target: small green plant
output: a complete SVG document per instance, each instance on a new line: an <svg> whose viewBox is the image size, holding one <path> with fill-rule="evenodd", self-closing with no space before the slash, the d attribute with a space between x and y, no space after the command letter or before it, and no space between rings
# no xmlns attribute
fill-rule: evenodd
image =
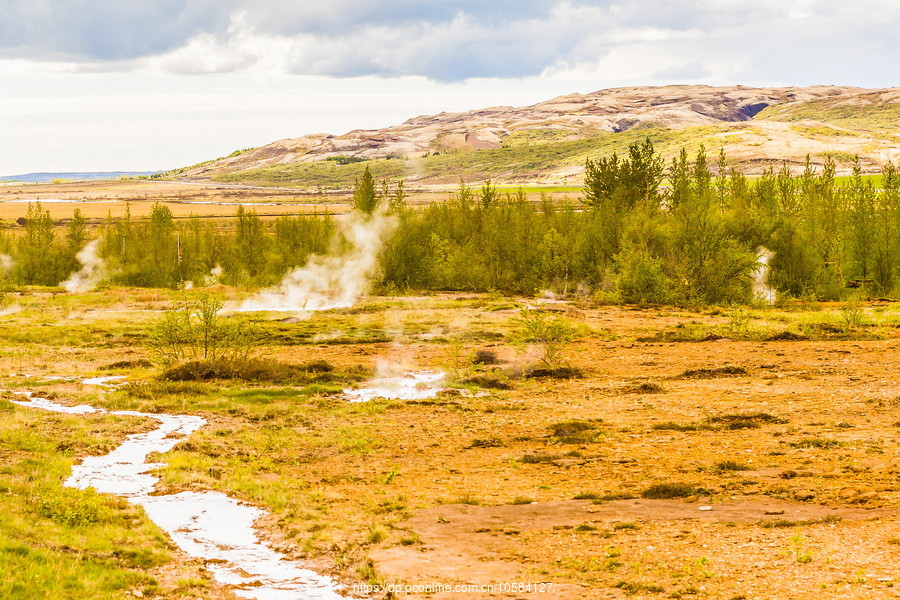
<svg viewBox="0 0 900 600"><path fill-rule="evenodd" d="M565 348L575 339L576 333L574 328L565 318L558 316L551 316L546 310L523 308L515 321L519 328L516 337L518 342L524 344L535 344L539 348L540 360L547 368L552 370L566 367L568 364L564 356Z"/></svg>
<svg viewBox="0 0 900 600"><path fill-rule="evenodd" d="M382 483L386 485L390 485L393 481L401 472L399 466L393 465L389 471L382 479Z"/></svg>
<svg viewBox="0 0 900 600"><path fill-rule="evenodd" d="M841 315L845 323L846 329L849 331L855 331L864 324L864 314L858 298L856 297L852 297L846 301L844 305L841 309Z"/></svg>
<svg viewBox="0 0 900 600"><path fill-rule="evenodd" d="M745 337L749 333L750 315L745 307L735 305L730 308L726 314L728 319L727 332L733 337Z"/></svg>
<svg viewBox="0 0 900 600"><path fill-rule="evenodd" d="M806 549L806 539L802 533L798 532L790 538L790 546L788 553L793 555L797 562L806 564L812 562L813 558L812 552Z"/></svg>
<svg viewBox="0 0 900 600"><path fill-rule="evenodd" d="M472 358L467 354L462 339L455 337L450 339L444 351L443 367L452 381L458 381L463 380L471 375L473 365Z"/></svg>
<svg viewBox="0 0 900 600"><path fill-rule="evenodd" d="M383 541L387 536L387 532L384 527L380 525L371 527L367 535L366 540L369 544L377 544Z"/></svg>

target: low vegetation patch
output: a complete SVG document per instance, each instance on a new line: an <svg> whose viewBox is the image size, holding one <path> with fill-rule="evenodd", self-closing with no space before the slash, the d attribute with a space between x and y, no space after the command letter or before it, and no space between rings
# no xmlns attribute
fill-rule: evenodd
<svg viewBox="0 0 900 600"><path fill-rule="evenodd" d="M599 421L570 420L550 425L551 437L555 443L568 444L574 444L591 443L597 440L598 434L597 430Z"/></svg>
<svg viewBox="0 0 900 600"><path fill-rule="evenodd" d="M840 447L845 443L835 440L816 438L808 438L793 442L788 443L791 447L803 449L805 448L830 449Z"/></svg>
<svg viewBox="0 0 900 600"><path fill-rule="evenodd" d="M505 390L510 390L514 388L505 378L498 374L480 374L464 379L461 383L477 385L482 388L488 389Z"/></svg>
<svg viewBox="0 0 900 600"><path fill-rule="evenodd" d="M212 360L198 360L174 365L166 369L160 376L163 381L182 381L235 380L264 383L299 384L360 381L368 374L360 367L350 371L338 372L329 363L319 360L301 364L286 363L270 359L251 359L241 360L216 359Z"/></svg>
<svg viewBox="0 0 900 600"><path fill-rule="evenodd" d="M715 469L719 471L743 471L750 470L749 466L743 463L738 462L733 460L724 460L726 461L721 461L715 464Z"/></svg>
<svg viewBox="0 0 900 600"><path fill-rule="evenodd" d="M680 482L673 482L671 483L665 483L655 484L643 490L641 497L647 499L663 499L682 498L704 494L705 490L697 487L692 484Z"/></svg>
<svg viewBox="0 0 900 600"><path fill-rule="evenodd" d="M688 370L683 373L681 377L687 379L707 379L748 375L748 373L745 368L738 366L724 366L715 368L703 368Z"/></svg>
<svg viewBox="0 0 900 600"><path fill-rule="evenodd" d="M708 417L704 421L695 423L677 423L670 421L657 423L652 426L653 430L688 431L707 431L753 429L758 428L764 424L784 424L790 421L767 413L737 413L735 414L727 414Z"/></svg>
<svg viewBox="0 0 900 600"><path fill-rule="evenodd" d="M553 368L543 367L535 367L526 371L524 375L527 378L544 378L567 379L580 378L584 376L582 370L571 366L562 366Z"/></svg>

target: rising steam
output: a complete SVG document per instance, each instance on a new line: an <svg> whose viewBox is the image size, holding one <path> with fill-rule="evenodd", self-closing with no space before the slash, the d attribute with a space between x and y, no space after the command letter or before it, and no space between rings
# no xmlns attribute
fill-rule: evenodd
<svg viewBox="0 0 900 600"><path fill-rule="evenodd" d="M223 274L223 269L220 265L216 264L207 275L200 279L199 285L202 287L208 287L216 285L220 282L221 275ZM193 289L197 285L192 280L184 281L183 288L187 290Z"/></svg>
<svg viewBox="0 0 900 600"><path fill-rule="evenodd" d="M14 262L11 256L7 254L0 254L0 276L4 276L10 273L14 265Z"/></svg>
<svg viewBox="0 0 900 600"><path fill-rule="evenodd" d="M769 267L769 263L774 254L769 250L760 246L757 250L757 265L753 272L753 289L754 299L763 303L771 305L775 303L775 290L768 283Z"/></svg>
<svg viewBox="0 0 900 600"><path fill-rule="evenodd" d="M98 253L98 249L100 241L99 239L90 242L75 256L82 266L78 271L74 273L65 281L59 284L71 293L78 293L91 291L95 289L105 275L105 268L103 260Z"/></svg>
<svg viewBox="0 0 900 600"><path fill-rule="evenodd" d="M379 211L372 215L353 212L341 225L341 233L347 244L346 248L339 246L328 255L311 257L305 265L288 272L278 287L263 291L230 310L242 312L259 311L282 311L305 312L350 307L364 292L377 266L378 255L385 238L395 225L396 220Z"/></svg>

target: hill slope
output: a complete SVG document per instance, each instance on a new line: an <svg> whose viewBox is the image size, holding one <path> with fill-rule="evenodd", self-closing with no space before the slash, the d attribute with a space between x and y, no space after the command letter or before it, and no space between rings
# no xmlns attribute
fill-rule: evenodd
<svg viewBox="0 0 900 600"><path fill-rule="evenodd" d="M900 88L874 90L846 87L766 88L689 86L615 88L588 94L571 94L526 107L494 107L464 112L414 117L403 124L378 130L357 130L341 135L319 134L284 140L172 173L185 178L312 187L341 187L350 184L366 163L380 177L403 177L421 185L490 178L511 182L579 183L585 158L624 148L630 143L649 135L664 154L673 154L683 146L693 151L703 143L711 155L723 147L731 162L751 172L785 161L798 167L809 153L817 164L829 155L845 169L854 155L859 155L866 170L875 171L881 163L900 157Z"/></svg>

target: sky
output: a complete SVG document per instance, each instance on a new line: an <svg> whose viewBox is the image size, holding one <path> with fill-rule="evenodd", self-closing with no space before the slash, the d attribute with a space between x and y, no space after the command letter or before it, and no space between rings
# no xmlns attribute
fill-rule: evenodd
<svg viewBox="0 0 900 600"><path fill-rule="evenodd" d="M528 105L560 95L622 86L680 84L775 86L831 84L871 87L897 86L900 49L894 29L900 18L900 3L883 0L491 0L0 0L0 174L54 171L153 170L184 166L283 138L324 132L337 134L397 124L419 115L503 105Z"/></svg>

